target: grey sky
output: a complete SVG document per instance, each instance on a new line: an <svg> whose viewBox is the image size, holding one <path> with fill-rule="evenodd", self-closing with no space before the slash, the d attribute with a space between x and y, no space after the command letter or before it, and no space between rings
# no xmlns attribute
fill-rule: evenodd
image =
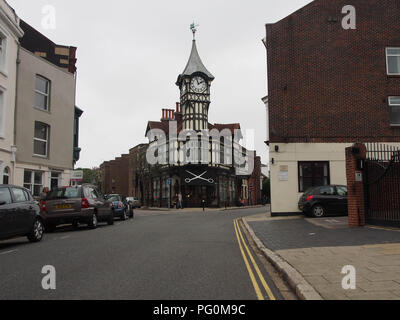
<svg viewBox="0 0 400 320"><path fill-rule="evenodd" d="M190 54L192 37L189 27L193 20L200 25L196 38L200 55L206 67L216 78L213 84L209 119L210 123L227 123L240 122L243 129L256 129L255 148L265 164L267 160L267 151L264 142L266 134L265 111L261 98L267 94L266 79L266 52L261 40L265 35L265 23L275 22L307 4L311 0L290 0L278 1L256 0L202 0L198 1L178 0L139 1L131 0L98 1L92 0L7 0L21 18L58 44L77 46L78 70L77 105L85 111L81 120L80 145L82 149L81 159L76 166L92 167L127 152L132 147L147 140L144 136L147 120L160 120L162 108L174 108L179 98L179 91L175 84L177 77L183 70ZM46 5L53 5L56 10L56 30L42 30L42 9Z"/></svg>

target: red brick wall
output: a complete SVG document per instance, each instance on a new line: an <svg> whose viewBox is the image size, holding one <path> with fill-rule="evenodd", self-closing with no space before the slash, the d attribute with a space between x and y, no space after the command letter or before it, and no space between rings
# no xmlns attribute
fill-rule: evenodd
<svg viewBox="0 0 400 320"><path fill-rule="evenodd" d="M400 95L400 77L389 77L386 73L386 61L385 48L389 46L400 47L400 0L317 0L277 23L267 25L268 85L270 117L270 142L352 142L356 141L395 142L400 140L400 128L391 128L387 98L392 95ZM356 8L357 30L343 30L341 21L345 15L341 13L342 7L350 4ZM327 22L330 16L338 19L337 23Z"/></svg>

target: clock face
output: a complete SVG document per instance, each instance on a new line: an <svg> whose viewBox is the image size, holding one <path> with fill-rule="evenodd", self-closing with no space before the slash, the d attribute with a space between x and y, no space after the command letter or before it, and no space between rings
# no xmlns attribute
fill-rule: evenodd
<svg viewBox="0 0 400 320"><path fill-rule="evenodd" d="M193 91L197 93L202 93L207 89L207 85L206 80L199 76L197 76L192 79L190 86Z"/></svg>

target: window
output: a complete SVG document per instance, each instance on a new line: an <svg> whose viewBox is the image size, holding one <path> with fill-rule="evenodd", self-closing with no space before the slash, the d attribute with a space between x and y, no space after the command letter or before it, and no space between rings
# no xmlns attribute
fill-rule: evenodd
<svg viewBox="0 0 400 320"><path fill-rule="evenodd" d="M42 181L42 172L37 171L25 170L24 173L24 187L29 190L30 190L33 195L35 196L39 196L41 192L43 184Z"/></svg>
<svg viewBox="0 0 400 320"><path fill-rule="evenodd" d="M340 196L347 196L348 194L347 187L343 186L339 186L335 187L337 188L337 194Z"/></svg>
<svg viewBox="0 0 400 320"><path fill-rule="evenodd" d="M390 117L390 122L392 126L400 126L400 97L389 97Z"/></svg>
<svg viewBox="0 0 400 320"><path fill-rule="evenodd" d="M0 137L4 137L5 135L6 118L5 101L5 97L4 99L5 94L4 89L3 90L1 86L0 88Z"/></svg>
<svg viewBox="0 0 400 320"><path fill-rule="evenodd" d="M7 204L11 204L12 202L12 200L10 192L8 188L0 188L0 204L2 205Z"/></svg>
<svg viewBox="0 0 400 320"><path fill-rule="evenodd" d="M308 189L315 186L325 186L330 184L329 166L329 162L299 162L298 166L299 184L299 192L304 192Z"/></svg>
<svg viewBox="0 0 400 320"><path fill-rule="evenodd" d="M326 195L332 196L330 195L335 195L335 191L334 187L330 186L326 186L319 189L319 195L323 195L328 196Z"/></svg>
<svg viewBox="0 0 400 320"><path fill-rule="evenodd" d="M48 153L48 142L49 130L49 126L43 123L39 122L35 122L34 143L34 155L43 156L43 157L47 157Z"/></svg>
<svg viewBox="0 0 400 320"><path fill-rule="evenodd" d="M8 185L9 183L10 169L7 167L6 167L3 172L3 183L4 185Z"/></svg>
<svg viewBox="0 0 400 320"><path fill-rule="evenodd" d="M48 111L49 109L50 87L50 81L40 76L36 76L35 85L35 107L36 107L42 110Z"/></svg>
<svg viewBox="0 0 400 320"><path fill-rule="evenodd" d="M387 69L387 74L390 75L400 75L400 48L386 48Z"/></svg>
<svg viewBox="0 0 400 320"><path fill-rule="evenodd" d="M27 195L25 191L19 188L12 188L12 190L15 200L15 202L19 203L28 201L30 199L26 197L28 196Z"/></svg>
<svg viewBox="0 0 400 320"><path fill-rule="evenodd" d="M6 72L7 52L7 38L0 30L0 69L2 72Z"/></svg>

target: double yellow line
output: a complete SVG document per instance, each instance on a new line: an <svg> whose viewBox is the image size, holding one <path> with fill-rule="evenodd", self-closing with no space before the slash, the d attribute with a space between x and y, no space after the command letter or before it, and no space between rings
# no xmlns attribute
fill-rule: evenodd
<svg viewBox="0 0 400 320"><path fill-rule="evenodd" d="M249 275L257 296L258 300L265 300L264 296L257 281L243 248L245 248L248 255L255 271L270 300L276 300L271 290L265 280L258 266L245 241L243 236L237 219L235 219L234 224L236 235L242 256L248 271Z"/></svg>

